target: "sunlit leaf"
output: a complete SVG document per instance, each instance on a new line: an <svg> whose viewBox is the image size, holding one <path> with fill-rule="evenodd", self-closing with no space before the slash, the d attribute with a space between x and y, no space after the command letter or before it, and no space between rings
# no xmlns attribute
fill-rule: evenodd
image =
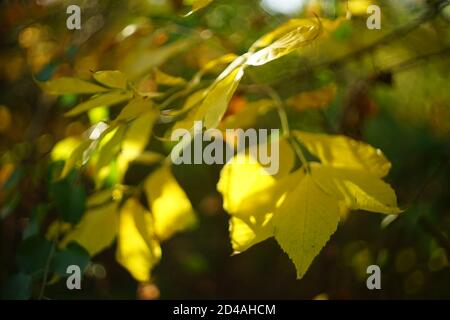
<svg viewBox="0 0 450 320"><path fill-rule="evenodd" d="M115 120L116 121L128 121L133 119L145 112L150 110L152 106L152 100L139 97L135 97L137 98L132 99L121 111Z"/></svg>
<svg viewBox="0 0 450 320"><path fill-rule="evenodd" d="M189 130L193 124L193 121L198 120L203 120L205 128L213 128L217 127L226 111L229 103L243 75L243 71L242 67L237 67L227 76L214 84L211 89L206 92L204 99L198 108L192 111L192 112L188 117L188 122L182 122L186 125Z"/></svg>
<svg viewBox="0 0 450 320"><path fill-rule="evenodd" d="M313 155L317 156L324 165L331 165L334 167L359 169L373 174L379 177L383 177L387 175L391 167L390 163L384 155L381 150L375 148L365 143L357 141L347 137L339 135L334 135L318 134L296 131L293 133L299 138L301 142Z"/></svg>
<svg viewBox="0 0 450 320"><path fill-rule="evenodd" d="M127 84L127 80L125 75L121 72L116 70L114 71L100 71L96 72L93 74L93 78L100 83L108 87L116 89L126 89Z"/></svg>
<svg viewBox="0 0 450 320"><path fill-rule="evenodd" d="M397 202L395 192L390 186L375 175L366 171L342 168L336 168L325 166L316 165L311 166L313 178L321 188L338 199L343 200L350 209L356 210L360 209L373 212L377 212L389 214L397 214L401 212L397 207Z"/></svg>
<svg viewBox="0 0 450 320"><path fill-rule="evenodd" d="M303 46L309 43L318 37L322 29L321 24L313 20L308 20L300 20L290 25L284 25L274 31L256 42L253 47L255 49L274 40L275 41L262 49L251 54L246 63L246 64L254 66L259 66L282 57ZM293 29L286 33L284 32L291 29ZM281 37L276 40L275 39Z"/></svg>
<svg viewBox="0 0 450 320"><path fill-rule="evenodd" d="M155 232L160 240L165 240L169 238L175 233L192 227L196 223L196 218L191 204L185 193L173 176L168 166L162 166L154 172L146 179L145 186L145 190L150 208L154 219Z"/></svg>
<svg viewBox="0 0 450 320"><path fill-rule="evenodd" d="M76 106L65 114L67 116L75 116L79 114L87 111L93 108L99 107L101 106L106 107L121 103L131 99L134 93L127 91L113 91L111 92L96 96Z"/></svg>
<svg viewBox="0 0 450 320"><path fill-rule="evenodd" d="M133 121L128 128L124 136L122 146L122 156L129 161L135 159L145 148L150 138L150 135L152 131L153 125L157 117L157 113L153 110L151 110L146 112L134 120Z"/></svg>
<svg viewBox="0 0 450 320"><path fill-rule="evenodd" d="M63 160L67 160L81 142L82 141L80 138L72 136L64 139L58 142L53 148L51 152L51 157L53 161Z"/></svg>
<svg viewBox="0 0 450 320"><path fill-rule="evenodd" d="M327 242L332 234L336 231L340 217L339 212L338 200L329 195L320 189L309 175L306 175L292 191L287 195L285 200L274 215L273 220L275 238L282 248L289 256L295 264L297 271L297 278L302 278L305 273L314 259Z"/></svg>
<svg viewBox="0 0 450 320"><path fill-rule="evenodd" d="M136 199L130 198L126 202L121 209L119 219L120 223L116 256L117 261L127 269L136 280L141 281L146 281L150 280L151 269L161 259L161 249L158 242L155 238L152 217L149 212L145 210L142 206Z"/></svg>
<svg viewBox="0 0 450 320"><path fill-rule="evenodd" d="M111 245L116 236L118 229L118 224L117 203L112 202L103 206L90 209L84 214L82 219L79 224L75 226L73 230L66 235L61 244L62 247L64 247L73 240L82 246L89 252L90 256L93 256Z"/></svg>
<svg viewBox="0 0 450 320"><path fill-rule="evenodd" d="M176 77L163 72L160 70L156 68L154 71L155 82L158 84L168 86L177 86L182 85L186 83L186 80L180 77Z"/></svg>

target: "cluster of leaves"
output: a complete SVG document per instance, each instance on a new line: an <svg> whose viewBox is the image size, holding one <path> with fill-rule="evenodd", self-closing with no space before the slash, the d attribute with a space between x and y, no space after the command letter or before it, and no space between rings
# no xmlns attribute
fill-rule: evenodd
<svg viewBox="0 0 450 320"><path fill-rule="evenodd" d="M238 126L240 121L221 122L247 68L260 66L282 57L314 41L331 22L317 19L292 19L256 41L244 55L228 54L210 62L189 81L165 73L156 69L149 75L158 85L168 88L165 92L141 91L119 71L100 71L93 74L94 82L65 77L41 83L43 90L54 95L80 94L93 96L65 113L71 117L119 105L123 106L112 121L100 121L92 126L83 140L66 139L56 145L52 153L53 160L64 160L65 164L54 187L56 205L60 208L60 219L48 227L47 238L56 242L59 249L69 248L75 242L93 256L110 246L117 237L116 259L139 281L150 281L151 270L161 257L160 242L170 238L174 233L193 227L196 219L191 203L171 172L169 158L148 146L156 127L171 124L164 131L166 135L176 128L192 129L194 121L202 121L206 129ZM274 236L296 265L298 277L302 277L312 261L337 227L340 215L347 210L356 209L393 214L398 213L395 194L391 188L380 179L388 173L390 164L379 150L342 136L331 136L295 131L284 126L284 135L281 141L282 166L279 174L275 177L264 175L258 163L236 164L235 158L223 168L218 187L224 198L224 208L231 214L230 233L233 247L236 252L241 252L258 242ZM74 168L86 168L94 173L96 191L88 197L84 209L83 191L75 187L65 195L67 180ZM136 186L125 185L124 180L130 164L138 162L157 167ZM212 83L201 89L202 76L227 65ZM249 107L250 112L276 105L262 100ZM185 100L182 108L174 109L171 104L177 100ZM140 202L142 192L146 195L147 205ZM295 168L296 154L300 165ZM83 206L71 205L76 202ZM307 160L306 151L311 158ZM236 158L247 156L240 154ZM238 113L235 118L243 116Z"/></svg>

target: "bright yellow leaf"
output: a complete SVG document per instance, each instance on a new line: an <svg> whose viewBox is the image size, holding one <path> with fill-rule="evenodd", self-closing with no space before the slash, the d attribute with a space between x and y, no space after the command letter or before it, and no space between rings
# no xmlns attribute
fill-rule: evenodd
<svg viewBox="0 0 450 320"><path fill-rule="evenodd" d="M149 281L151 272L154 265L158 263L161 257L161 248L154 236L154 229L151 214L135 199L129 198L120 210L118 239L117 246L116 257L117 261L127 269L136 280L141 281Z"/></svg>
<svg viewBox="0 0 450 320"><path fill-rule="evenodd" d="M391 167L391 165L380 149L377 149L365 143L357 141L342 135L335 135L317 134L298 131L294 131L295 136L298 137L302 144L307 148L310 153L319 158L322 164L342 168L352 168L362 170L373 174L381 178L387 175Z"/></svg>
<svg viewBox="0 0 450 320"><path fill-rule="evenodd" d="M336 231L340 217L338 200L337 200L323 191L316 185L310 175L305 175L296 187L287 194L285 199L274 215L273 220L275 238L282 248L289 256L295 264L297 271L297 278L302 278L312 262L327 242L332 234Z"/></svg>
<svg viewBox="0 0 450 320"><path fill-rule="evenodd" d="M256 42L250 50L250 51L267 44L275 40L274 42L262 49L251 54L251 55L246 62L247 65L258 66L263 65L276 59L280 58L305 45L308 44L319 36L322 29L321 24L317 21L307 19L301 20L294 20L276 29Z"/></svg>
<svg viewBox="0 0 450 320"><path fill-rule="evenodd" d="M113 202L105 205L88 210L83 216L79 224L75 226L73 230L66 235L61 244L63 247L72 241L76 241L88 251L91 256L95 255L111 245L117 234L118 226L117 204Z"/></svg>
<svg viewBox="0 0 450 320"><path fill-rule="evenodd" d="M313 177L320 187L329 194L340 200L343 200L350 209L356 210L360 209L373 212L377 212L389 214L397 214L401 212L397 207L397 200L394 190L377 176L366 171L342 168L336 168L312 163L311 168Z"/></svg>
<svg viewBox="0 0 450 320"><path fill-rule="evenodd" d="M154 220L155 232L160 240L165 240L169 238L175 233L192 227L196 223L196 218L191 204L187 196L183 190L179 185L173 176L168 166L162 166L150 175L147 179L144 186L148 201Z"/></svg>

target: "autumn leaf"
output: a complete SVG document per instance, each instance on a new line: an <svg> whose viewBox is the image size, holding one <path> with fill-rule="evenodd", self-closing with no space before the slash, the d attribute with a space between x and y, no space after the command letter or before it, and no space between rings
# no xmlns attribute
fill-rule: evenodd
<svg viewBox="0 0 450 320"><path fill-rule="evenodd" d="M384 156L373 147L342 136L332 136L294 131L293 135L299 137L306 148L323 162L309 162L291 173L293 161L280 158L283 169L277 176L268 176L262 173L263 167L248 155L242 154L236 156L223 167L217 188L224 198L224 207L230 215L230 234L232 246L236 254L242 252L253 245L270 237L274 237L296 266L298 278L302 278L309 266L336 230L342 215L343 206L355 210L359 209L389 214L399 213L395 194L391 187L380 179L388 172L390 164ZM284 151L279 154L285 154L290 148L284 143ZM369 164L373 165L370 172L366 168Z"/></svg>
<svg viewBox="0 0 450 320"><path fill-rule="evenodd" d="M154 235L154 228L151 214L134 198L130 198L125 203L120 210L119 219L119 225L116 257L117 261L127 269L136 280L141 281L149 281L151 277L151 270L154 265L158 263L161 257L161 249L159 244Z"/></svg>
<svg viewBox="0 0 450 320"><path fill-rule="evenodd" d="M102 106L110 106L118 104L131 99L133 95L131 92L125 91L111 91L113 92L106 93L92 98L78 105L65 114L65 115L70 117L75 116L94 108Z"/></svg>
<svg viewBox="0 0 450 320"><path fill-rule="evenodd" d="M263 65L276 59L280 58L309 43L318 37L322 29L320 22L308 19L297 19L291 21L259 39L252 47L249 52L252 53L246 62L247 65L258 66ZM260 50L252 52L263 45L267 45L266 47Z"/></svg>
<svg viewBox="0 0 450 320"><path fill-rule="evenodd" d="M125 75L121 72L116 70L112 71L100 71L96 72L93 74L93 78L101 84L110 88L119 89L126 89L127 83L127 79Z"/></svg>
<svg viewBox="0 0 450 320"><path fill-rule="evenodd" d="M99 207L88 209L86 213L83 216L79 224L75 226L73 230L67 234L60 244L64 248L69 242L74 241L78 243L82 246L89 252L90 256L93 256L100 252L111 245L116 236L118 228L117 203L112 202Z"/></svg>
<svg viewBox="0 0 450 320"><path fill-rule="evenodd" d="M182 188L180 187L170 171L170 167L164 165L148 176L144 186L149 205L154 221L154 225L155 233L160 240L165 240L169 238L177 232L188 229L194 226L196 222L194 211L190 202Z"/></svg>

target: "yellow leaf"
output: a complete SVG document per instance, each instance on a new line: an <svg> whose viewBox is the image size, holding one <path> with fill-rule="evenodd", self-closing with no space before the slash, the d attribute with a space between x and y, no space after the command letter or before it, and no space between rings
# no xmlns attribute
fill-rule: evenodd
<svg viewBox="0 0 450 320"><path fill-rule="evenodd" d="M155 232L160 240L165 240L169 238L175 233L191 227L195 224L196 218L191 204L188 198L173 176L168 166L162 166L150 175L145 182L145 190L150 208L154 219Z"/></svg>
<svg viewBox="0 0 450 320"><path fill-rule="evenodd" d="M87 157L87 154L92 144L92 140L85 140L78 144L78 146L72 151L70 155L65 162L61 175L61 178L65 177L74 167L84 164Z"/></svg>
<svg viewBox="0 0 450 320"><path fill-rule="evenodd" d="M117 71L99 71L94 73L93 76L95 80L104 85L111 88L120 89L126 89L127 84L127 80L125 75L121 72L116 70Z"/></svg>
<svg viewBox="0 0 450 320"><path fill-rule="evenodd" d="M110 164L114 159L120 150L121 144L125 131L125 126L120 126L107 133L100 142L98 153L99 154L98 159L96 163L96 168L97 174L104 167Z"/></svg>
<svg viewBox="0 0 450 320"><path fill-rule="evenodd" d="M82 141L80 138L74 137L68 137L58 142L53 148L51 152L51 157L53 161L63 160L67 160L73 152L81 142Z"/></svg>
<svg viewBox="0 0 450 320"><path fill-rule="evenodd" d="M175 77L163 72L156 68L154 71L154 75L156 83L161 85L172 86L177 86L182 85L186 83L186 80L180 77Z"/></svg>
<svg viewBox="0 0 450 320"><path fill-rule="evenodd" d="M237 67L228 75L213 85L212 89L209 90L202 104L198 110L196 120L200 118L200 120L204 114L204 126L208 129L217 127L226 111L229 103L243 75L243 67Z"/></svg>
<svg viewBox="0 0 450 320"><path fill-rule="evenodd" d="M313 178L321 188L329 194L340 200L344 201L347 206L351 209L356 210L360 209L373 212L377 212L389 214L397 214L401 212L397 207L397 200L394 190L377 176L366 171L342 168L337 168L315 164L311 164L311 168Z"/></svg>
<svg viewBox="0 0 450 320"><path fill-rule="evenodd" d="M192 7L191 11L186 14L185 17L190 15L203 8L207 6L214 1L212 0L193 0L192 3Z"/></svg>
<svg viewBox="0 0 450 320"><path fill-rule="evenodd" d="M117 204L113 202L100 207L89 209L83 216L79 224L70 232L67 235L63 240L61 244L63 247L72 241L76 241L88 251L91 256L93 256L111 245L117 233L118 227Z"/></svg>
<svg viewBox="0 0 450 320"><path fill-rule="evenodd" d="M96 107L104 106L105 107L121 103L128 100L132 98L133 94L132 92L124 91L113 91L108 93L96 96L78 105L64 115L69 116L75 116Z"/></svg>
<svg viewBox="0 0 450 320"><path fill-rule="evenodd" d="M116 121L128 121L133 119L145 112L150 110L152 106L152 100L139 97L135 97L137 98L132 99L121 111L115 120Z"/></svg>
<svg viewBox="0 0 450 320"><path fill-rule="evenodd" d="M283 196L300 177L298 174L292 175L288 175L294 164L295 159L293 152L288 144L285 140L280 140L280 170L277 176L272 176L265 174L263 166L251 159L249 155L239 154L226 164L222 170L219 182L217 186L218 191L222 193L224 206L228 213L232 215L229 228L232 246L235 253L244 251L253 245L266 239L273 236L273 230L272 217L277 205L283 200Z"/></svg>
<svg viewBox="0 0 450 320"><path fill-rule="evenodd" d="M299 111L302 111L310 109L323 109L329 106L335 97L337 88L335 84L331 84L326 86L319 89L307 92L303 92L291 98L287 101L287 105L290 106Z"/></svg>
<svg viewBox="0 0 450 320"><path fill-rule="evenodd" d="M149 110L132 121L128 129L124 134L121 151L118 158L118 181L121 181L128 167L129 163L138 158L144 151L150 139L153 127L153 126L158 116L157 110Z"/></svg>
<svg viewBox="0 0 450 320"><path fill-rule="evenodd" d="M310 153L319 158L322 164L342 168L352 168L362 170L380 177L386 176L392 166L380 149L376 149L369 145L341 135L336 135L316 134L299 131L293 131L294 135L299 138L302 144L307 148Z"/></svg>
<svg viewBox="0 0 450 320"><path fill-rule="evenodd" d="M256 42L251 50L261 46L263 44L267 44L280 36L280 38L264 48L251 54L251 55L246 62L247 65L258 66L263 65L269 62L284 56L301 47L309 43L318 37L322 29L321 24L315 21L306 19L297 21L291 25L282 26ZM286 33L285 32L291 29L293 29Z"/></svg>
<svg viewBox="0 0 450 320"><path fill-rule="evenodd" d="M353 15L362 16L367 14L367 8L371 5L373 1L369 0L348 0L348 9Z"/></svg>
<svg viewBox="0 0 450 320"><path fill-rule="evenodd" d="M141 281L149 281L151 270L154 265L158 263L161 257L161 248L154 236L154 231L152 218L149 212L135 199L131 198L125 203L121 209L119 219L119 227L116 257L117 261L127 269L136 280Z"/></svg>
<svg viewBox="0 0 450 320"><path fill-rule="evenodd" d="M302 27L311 23L311 21L307 19L291 19L283 24L279 26L270 32L266 34L261 37L255 42L254 42L249 51L250 52L255 52L257 49L265 47L269 45L277 39L290 32L300 27Z"/></svg>
<svg viewBox="0 0 450 320"><path fill-rule="evenodd" d="M153 110L150 110L140 116L133 121L126 132L123 140L122 149L122 156L128 161L132 161L142 153L146 146L150 138L154 123L157 118L157 112Z"/></svg>
<svg viewBox="0 0 450 320"><path fill-rule="evenodd" d="M273 236L273 226L272 221L273 213L268 213L262 216L251 215L247 221L234 216L231 217L229 223L229 231L234 255L243 252L252 246Z"/></svg>
<svg viewBox="0 0 450 320"><path fill-rule="evenodd" d="M110 90L107 88L105 88L90 82L78 79L76 78L62 77L57 79L51 80L40 84L43 90L49 93L54 95L77 94L90 94L104 92Z"/></svg>
<svg viewBox="0 0 450 320"><path fill-rule="evenodd" d="M302 278L305 273L314 259L327 242L332 234L336 231L340 217L338 201L336 199L322 191L314 182L310 175L306 175L295 188L286 195L286 198L274 215L273 220L275 238L282 248L289 256L295 264L297 271L297 278Z"/></svg>
<svg viewBox="0 0 450 320"><path fill-rule="evenodd" d="M280 179L288 175L294 164L295 160L294 154L288 142L283 139L279 139L279 171L277 175L267 175L263 166L248 154L241 153L232 158L221 170L219 181L217 185L217 190L223 195L223 205L226 211L234 215L244 214L240 217L245 217L246 213L254 210L257 204L261 204L267 201L271 201L277 197L278 191L274 188L278 178ZM272 192L267 192L268 188L273 188ZM247 200L254 196L251 202ZM263 145L259 147L267 147Z"/></svg>

